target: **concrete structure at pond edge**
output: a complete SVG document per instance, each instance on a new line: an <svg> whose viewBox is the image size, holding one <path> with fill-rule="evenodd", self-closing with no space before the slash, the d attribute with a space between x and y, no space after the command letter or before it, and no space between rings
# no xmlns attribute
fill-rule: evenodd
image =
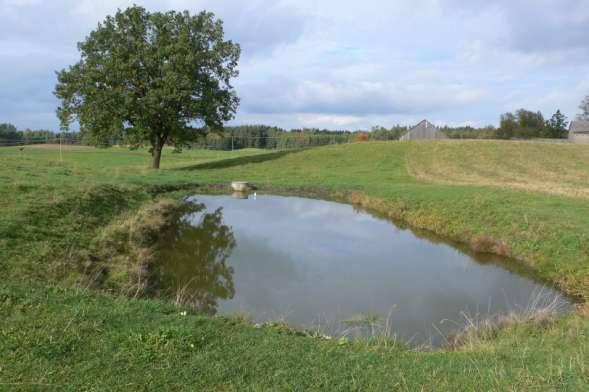
<svg viewBox="0 0 589 392"><path fill-rule="evenodd" d="M589 144L589 120L576 120L571 122L569 130L568 140L572 143L585 143Z"/></svg>
<svg viewBox="0 0 589 392"><path fill-rule="evenodd" d="M449 139L446 135L435 126L428 121L424 120L409 130L404 135L400 137L400 140L415 140L438 139Z"/></svg>
<svg viewBox="0 0 589 392"><path fill-rule="evenodd" d="M233 181L231 184L231 189L236 192L245 192L249 190L249 183L245 181Z"/></svg>

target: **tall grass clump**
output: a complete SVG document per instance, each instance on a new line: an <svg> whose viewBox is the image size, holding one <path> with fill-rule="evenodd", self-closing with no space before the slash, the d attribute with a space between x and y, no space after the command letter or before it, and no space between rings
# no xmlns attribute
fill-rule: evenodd
<svg viewBox="0 0 589 392"><path fill-rule="evenodd" d="M449 336L445 338L446 341L445 348L453 350L461 348L475 348L480 347L482 343L496 338L501 331L522 326L528 326L538 330L542 330L548 328L557 321L559 315L565 312L570 307L557 296L549 296L541 290L532 296L529 302L524 308L511 311L505 314L498 314L494 316L482 318L470 315L466 312L462 312L464 328L458 333Z"/></svg>

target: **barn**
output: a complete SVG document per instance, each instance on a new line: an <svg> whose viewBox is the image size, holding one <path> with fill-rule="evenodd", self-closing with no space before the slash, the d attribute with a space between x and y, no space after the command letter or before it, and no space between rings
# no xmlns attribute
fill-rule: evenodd
<svg viewBox="0 0 589 392"><path fill-rule="evenodd" d="M572 121L570 125L568 138L570 142L575 143L589 143L589 121L585 120L576 120Z"/></svg>
<svg viewBox="0 0 589 392"><path fill-rule="evenodd" d="M416 140L439 139L448 139L448 137L441 131L427 120L424 120L412 128L407 131L404 135L400 137L400 140Z"/></svg>

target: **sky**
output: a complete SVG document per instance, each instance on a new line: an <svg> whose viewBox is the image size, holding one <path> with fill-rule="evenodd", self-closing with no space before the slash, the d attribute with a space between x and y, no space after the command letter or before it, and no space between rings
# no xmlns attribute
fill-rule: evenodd
<svg viewBox="0 0 589 392"><path fill-rule="evenodd" d="M58 102L52 92L56 82L55 72L77 62L80 58L76 46L105 16L134 3L151 10L210 11L224 21L225 37L241 44L240 75L233 83L241 102L233 124L265 124L290 128L313 127L333 129L369 129L374 126L412 125L425 118L436 124L481 126L498 124L500 114L522 108L542 111L547 118L559 109L570 118L574 117L584 96L589 95L589 0L320 0L157 0L147 1L101 0L0 0L0 122L11 122L19 128L60 128L55 113Z"/></svg>

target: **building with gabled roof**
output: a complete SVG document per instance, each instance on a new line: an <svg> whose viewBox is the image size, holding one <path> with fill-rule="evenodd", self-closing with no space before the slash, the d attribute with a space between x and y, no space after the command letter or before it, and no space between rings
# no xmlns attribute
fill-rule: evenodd
<svg viewBox="0 0 589 392"><path fill-rule="evenodd" d="M404 135L400 137L400 140L417 140L440 139L448 139L447 135L442 132L439 128L435 126L427 120L423 120L415 126L407 131Z"/></svg>
<svg viewBox="0 0 589 392"><path fill-rule="evenodd" d="M589 143L589 120L576 120L571 122L569 129L569 133L568 138L571 143Z"/></svg>

